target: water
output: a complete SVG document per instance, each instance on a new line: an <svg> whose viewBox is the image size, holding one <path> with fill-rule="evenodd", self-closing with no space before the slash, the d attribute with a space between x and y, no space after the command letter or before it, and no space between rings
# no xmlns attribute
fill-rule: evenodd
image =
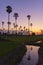
<svg viewBox="0 0 43 65"><path fill-rule="evenodd" d="M43 41L38 41L35 43L41 43Z"/></svg>
<svg viewBox="0 0 43 65"><path fill-rule="evenodd" d="M32 46L26 45L27 49L27 51L22 59L22 60L19 65L36 65L38 61L39 56L38 55L38 51L40 47Z"/></svg>

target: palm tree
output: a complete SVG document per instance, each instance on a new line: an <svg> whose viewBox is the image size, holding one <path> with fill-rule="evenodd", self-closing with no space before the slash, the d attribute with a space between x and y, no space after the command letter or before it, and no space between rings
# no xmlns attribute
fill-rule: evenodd
<svg viewBox="0 0 43 65"><path fill-rule="evenodd" d="M3 28L4 24L4 21L2 21L2 29L5 29Z"/></svg>
<svg viewBox="0 0 43 65"><path fill-rule="evenodd" d="M4 21L2 21L2 30L4 34Z"/></svg>
<svg viewBox="0 0 43 65"><path fill-rule="evenodd" d="M43 29L40 29L41 33L42 35L43 33Z"/></svg>
<svg viewBox="0 0 43 65"><path fill-rule="evenodd" d="M25 28L26 28L24 25L24 31L25 33Z"/></svg>
<svg viewBox="0 0 43 65"><path fill-rule="evenodd" d="M14 29L16 27L15 23L13 23Z"/></svg>
<svg viewBox="0 0 43 65"><path fill-rule="evenodd" d="M19 26L14 23L13 24L14 28L14 31L16 27L17 27Z"/></svg>
<svg viewBox="0 0 43 65"><path fill-rule="evenodd" d="M27 27L26 30L27 32Z"/></svg>
<svg viewBox="0 0 43 65"><path fill-rule="evenodd" d="M32 25L34 24L30 23L31 29L31 34L32 32Z"/></svg>
<svg viewBox="0 0 43 65"><path fill-rule="evenodd" d="M12 7L10 6L5 7L8 8L6 10L8 13L8 23L7 21L8 25L8 35L9 33L9 28L10 20L9 22L10 18L10 14L12 11Z"/></svg>
<svg viewBox="0 0 43 65"><path fill-rule="evenodd" d="M22 26L20 26L19 30L21 31Z"/></svg>
<svg viewBox="0 0 43 65"><path fill-rule="evenodd" d="M16 35L17 33L17 26L18 28L17 23L17 18L18 16L19 18L18 13L14 13L15 20L16 28Z"/></svg>
<svg viewBox="0 0 43 65"><path fill-rule="evenodd" d="M30 35L30 17L32 16L28 15L27 14L28 22L28 29Z"/></svg>
<svg viewBox="0 0 43 65"><path fill-rule="evenodd" d="M12 22L7 22L8 26L8 35L10 31L9 31L11 23Z"/></svg>

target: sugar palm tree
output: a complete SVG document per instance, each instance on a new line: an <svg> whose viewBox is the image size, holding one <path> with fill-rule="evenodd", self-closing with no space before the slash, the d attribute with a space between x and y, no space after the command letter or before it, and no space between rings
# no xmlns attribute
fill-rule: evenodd
<svg viewBox="0 0 43 65"><path fill-rule="evenodd" d="M15 23L13 23L14 29L16 27Z"/></svg>
<svg viewBox="0 0 43 65"><path fill-rule="evenodd" d="M27 32L27 27L26 30Z"/></svg>
<svg viewBox="0 0 43 65"><path fill-rule="evenodd" d="M4 21L2 21L2 29L5 29L3 28L4 26Z"/></svg>
<svg viewBox="0 0 43 65"><path fill-rule="evenodd" d="M5 7L7 8L6 11L8 14L8 23L7 21L8 25L8 33L9 35L9 30L10 20L9 22L10 18L10 14L12 11L12 7L10 6Z"/></svg>
<svg viewBox="0 0 43 65"><path fill-rule="evenodd" d="M14 13L15 20L16 28L16 35L17 33L17 26L18 28L17 23L17 18L18 16L19 18L18 13Z"/></svg>
<svg viewBox="0 0 43 65"><path fill-rule="evenodd" d="M16 27L17 27L19 26L14 23L13 24L14 28L14 31Z"/></svg>
<svg viewBox="0 0 43 65"><path fill-rule="evenodd" d="M21 31L22 26L20 26L19 29Z"/></svg>
<svg viewBox="0 0 43 65"><path fill-rule="evenodd" d="M41 33L42 35L43 33L43 29L40 29Z"/></svg>
<svg viewBox="0 0 43 65"><path fill-rule="evenodd" d="M32 28L33 24L31 22L30 24L31 28L31 32L32 32Z"/></svg>
<svg viewBox="0 0 43 65"><path fill-rule="evenodd" d="M30 17L32 16L28 15L27 14L28 22L28 29L30 35Z"/></svg>
<svg viewBox="0 0 43 65"><path fill-rule="evenodd" d="M8 35L10 33L9 29L10 29L11 22L7 22L8 26Z"/></svg>
<svg viewBox="0 0 43 65"><path fill-rule="evenodd" d="M15 29L16 27L15 23L13 23L14 31L15 33Z"/></svg>
<svg viewBox="0 0 43 65"><path fill-rule="evenodd" d="M24 31L25 33L25 28L26 28L24 25Z"/></svg>

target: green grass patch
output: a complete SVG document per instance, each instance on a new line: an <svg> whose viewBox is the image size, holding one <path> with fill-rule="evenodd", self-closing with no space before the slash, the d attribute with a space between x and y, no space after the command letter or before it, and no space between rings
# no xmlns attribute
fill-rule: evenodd
<svg viewBox="0 0 43 65"><path fill-rule="evenodd" d="M19 44L15 44L17 43L6 41L8 42L4 41L1 41L0 44L0 56L4 55L8 53L14 49L15 49L21 45Z"/></svg>
<svg viewBox="0 0 43 65"><path fill-rule="evenodd" d="M12 51L13 49L16 49L17 47L21 46L22 43L25 43L31 41L43 40L43 36L17 36L17 37L15 37L13 36L13 37L9 37L9 36L6 37L6 36L2 36L1 38L3 39L0 41L0 56L4 55L10 52L10 51ZM4 39L4 40L3 40Z"/></svg>

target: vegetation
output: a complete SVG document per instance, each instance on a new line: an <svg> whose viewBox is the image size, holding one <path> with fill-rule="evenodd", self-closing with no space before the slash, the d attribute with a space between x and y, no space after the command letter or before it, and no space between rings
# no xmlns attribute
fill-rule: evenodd
<svg viewBox="0 0 43 65"><path fill-rule="evenodd" d="M16 35L17 33L17 26L18 28L17 21L18 16L19 18L18 13L14 13L15 21L15 23L16 27L15 25L16 29Z"/></svg>
<svg viewBox="0 0 43 65"><path fill-rule="evenodd" d="M0 56L4 55L8 53L19 46L19 44L15 44L14 42L6 41L0 41Z"/></svg>
<svg viewBox="0 0 43 65"><path fill-rule="evenodd" d="M30 41L32 41L43 40L43 36L16 36L18 37L12 36L14 37L10 36L1 36L0 43L0 56L3 55L7 54L8 53L14 49L18 48L19 47L24 43L24 44Z"/></svg>
<svg viewBox="0 0 43 65"><path fill-rule="evenodd" d="M8 35L9 33L9 25L11 24L10 19L10 14L12 11L12 7L10 6L5 7L7 8L6 12L8 13L8 23L7 21L8 27Z"/></svg>

